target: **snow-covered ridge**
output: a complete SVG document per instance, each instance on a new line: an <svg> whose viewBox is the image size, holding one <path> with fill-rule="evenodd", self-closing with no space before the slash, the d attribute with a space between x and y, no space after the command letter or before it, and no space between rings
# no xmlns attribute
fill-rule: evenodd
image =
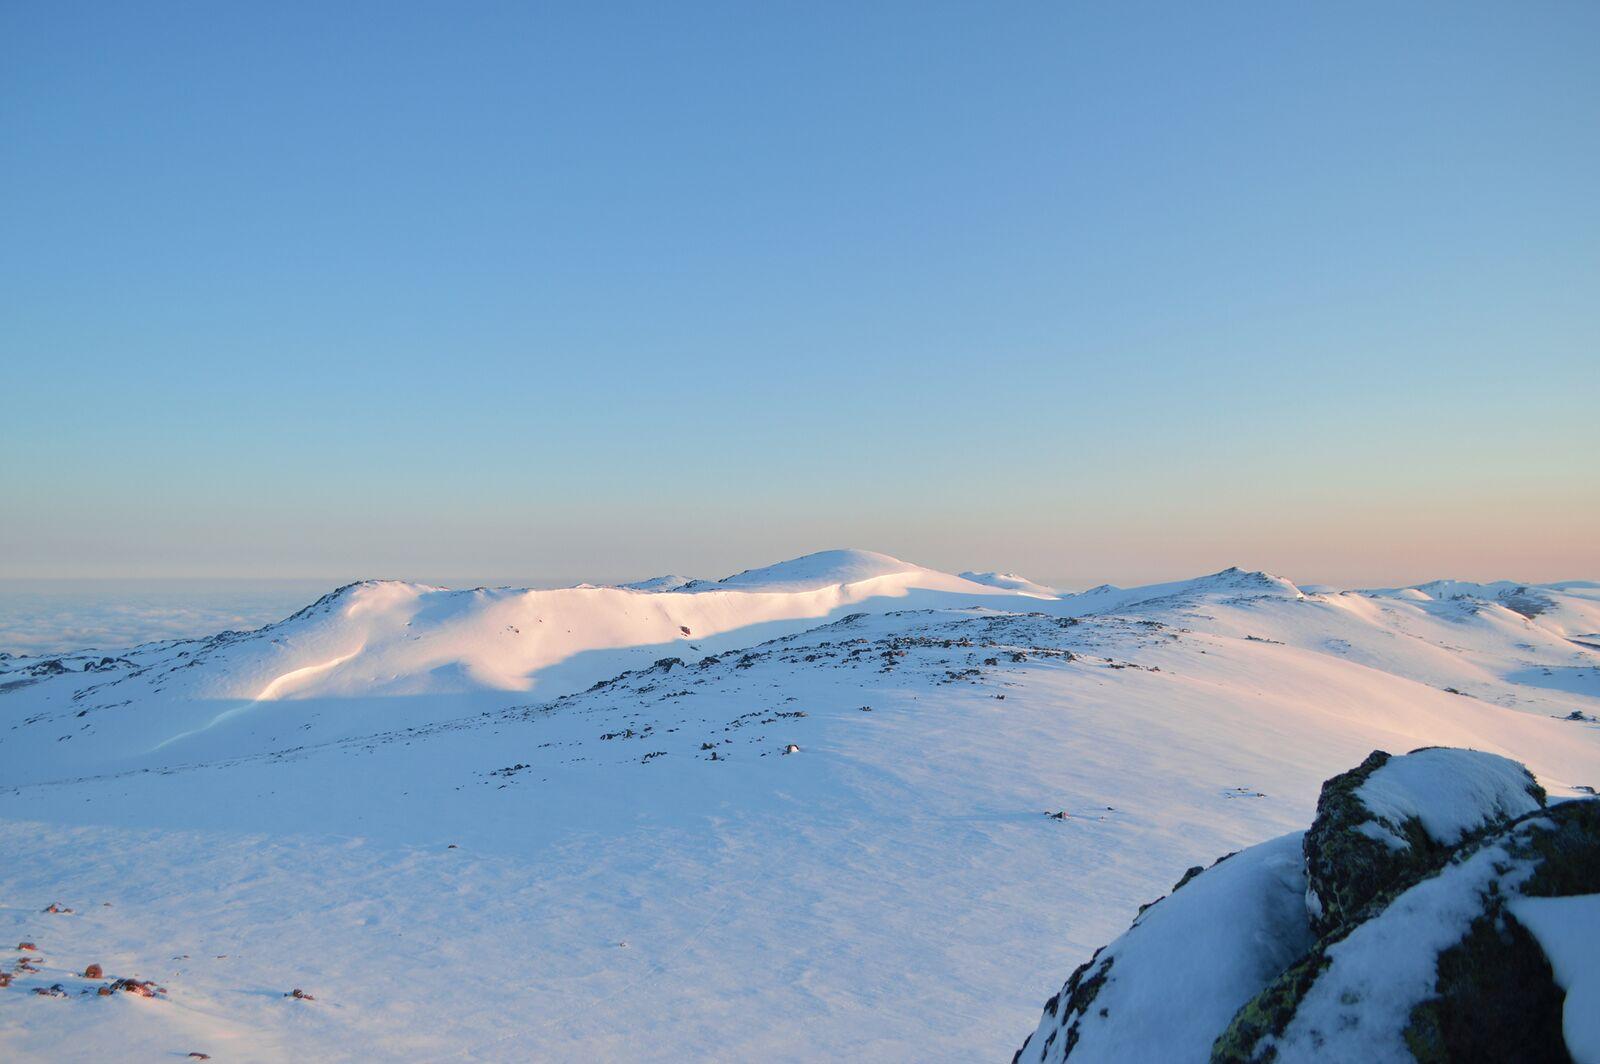
<svg viewBox="0 0 1600 1064"><path fill-rule="evenodd" d="M912 608L979 608L1039 611L1062 617L1122 613L1178 616L1206 605L1309 604L1334 608L1367 625L1387 618L1357 604L1382 601L1390 613L1404 604L1423 616L1459 621L1463 613L1490 611L1484 619L1502 628L1531 625L1581 648L1589 632L1600 632L1600 603L1578 591L1539 588L1537 609L1527 606L1535 592L1522 585L1437 582L1408 590L1306 595L1290 581L1264 572L1232 568L1197 578L1125 589L1104 585L1080 594L1064 594L1013 573L945 573L876 552L850 549L820 552L709 582L670 575L619 587L582 586L547 590L492 588L457 590L397 581L370 580L339 587L291 616L253 632L227 632L202 640L147 645L127 652L135 671L169 694L191 699L261 702L308 697L369 697L481 691L562 692L672 652L709 652L801 629L852 612ZM54 666L20 657L0 661L0 675L24 669L87 668L93 660L64 654ZM1583 688L1594 678L1579 665L1566 682Z"/></svg>
<svg viewBox="0 0 1600 1064"><path fill-rule="evenodd" d="M1054 588L1041 584L1015 573L1005 572L983 572L965 571L959 574L963 579L988 586L1008 589L1043 598L1054 598L1061 597L1061 593Z"/></svg>
<svg viewBox="0 0 1600 1064"><path fill-rule="evenodd" d="M837 549L818 552L772 565L744 571L722 579L715 586L719 588L769 592L808 591L830 586L838 586L885 577L931 574L935 571L881 553L857 549Z"/></svg>
<svg viewBox="0 0 1600 1064"><path fill-rule="evenodd" d="M1559 799L1600 783L1600 652L1564 634L1594 601L1546 588L1555 607L1530 618L1497 602L1316 592L1244 569L1143 588L1053 597L859 552L831 552L720 581L661 588L468 589L373 581L342 587L273 626L121 652L0 660L0 843L7 935L40 946L41 967L0 992L0 1055L55 1060L64 1044L87 1056L319 1059L1004 1059L1061 977L1192 866L1312 823L1319 782L1375 750L1450 745L1516 757ZM1232 857L1140 921L1153 930L1224 882L1230 899L1301 913L1312 872L1282 853ZM1281 961L1266 949L1236 956L1192 1014L1215 1027L1244 985ZM164 1000L97 1002L85 965L169 987ZM1409 819L1393 829L1429 857ZM60 982L72 1000L33 996ZM1215 975L1197 966L1177 989Z"/></svg>
<svg viewBox="0 0 1600 1064"><path fill-rule="evenodd" d="M1177 606L1212 597L1225 598L1237 601L1267 597L1300 600L1306 597L1290 580L1262 571L1246 571L1236 566L1197 578L1126 588L1103 584L1076 595L1065 595L1061 598L1084 612L1101 612L1152 608L1158 604Z"/></svg>
<svg viewBox="0 0 1600 1064"><path fill-rule="evenodd" d="M696 583L695 579L676 574L667 574L640 581L616 585L624 589L651 592L658 592L679 590L690 584Z"/></svg>
<svg viewBox="0 0 1600 1064"><path fill-rule="evenodd" d="M1020 577L966 579L871 551L831 549L711 582L668 576L618 588L587 585L557 589L482 588L459 590L392 580L367 580L340 587L282 621L248 633L223 633L206 640L137 648L141 665L165 659L185 670L161 685L192 698L262 701L319 696L387 696L450 692L564 690L678 649L701 650L754 641L853 611L928 606L1018 608L1020 599L1070 612L1070 600ZM1242 582L1213 577L1181 585L1185 589L1230 588ZM1167 595L1180 585L1168 585L1154 591Z"/></svg>
<svg viewBox="0 0 1600 1064"><path fill-rule="evenodd" d="M558 589L485 588L454 590L396 581L364 581L340 588L283 621L195 652L207 659L225 657L224 667L195 671L193 693L199 696L263 700L318 695L387 695L478 690L530 691L539 683L560 688L563 684L550 671L583 655L598 656L572 683L612 674L654 653L724 645L729 636L743 644L852 610L898 608L914 603L946 605L1003 605L1019 595L1013 590L984 586L868 551L829 551L734 576L713 584L690 580L674 587L648 580L642 588L582 586Z"/></svg>

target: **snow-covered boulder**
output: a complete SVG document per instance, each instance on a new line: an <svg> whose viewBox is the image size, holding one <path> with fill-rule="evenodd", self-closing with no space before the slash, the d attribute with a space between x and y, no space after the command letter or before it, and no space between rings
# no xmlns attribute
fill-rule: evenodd
<svg viewBox="0 0 1600 1064"><path fill-rule="evenodd" d="M1477 751L1429 748L1398 757L1375 751L1360 767L1325 782L1312 830L1270 841L1185 874L1170 895L1143 909L1129 930L1075 971L1016 1055L1017 1064L1096 1061L1341 1061L1600 1060L1600 800L1577 800L1545 808L1546 793L1520 763Z"/></svg>
<svg viewBox="0 0 1600 1064"><path fill-rule="evenodd" d="M1600 1061L1595 1016L1588 994L1600 978L1600 952L1565 949L1568 926L1581 929L1600 918L1600 801L1580 799L1535 812L1507 828L1463 846L1439 872L1421 878L1376 912L1327 936L1241 1010L1214 1046L1212 1061L1523 1061ZM1559 978L1549 958L1563 966Z"/></svg>
<svg viewBox="0 0 1600 1064"><path fill-rule="evenodd" d="M1525 767L1514 761L1481 751L1426 747L1398 758L1376 750L1358 767L1323 783L1316 816L1304 842L1308 885L1306 899L1313 926L1319 934L1327 934L1352 919L1375 897L1442 865L1460 844L1545 805L1545 793Z"/></svg>
<svg viewBox="0 0 1600 1064"><path fill-rule="evenodd" d="M1046 1003L1040 1026L1016 1054L1015 1062L1102 1061L1206 1061L1217 1034L1241 1007L1314 943L1303 910L1304 881L1299 834L1291 834L1228 856L1206 870L1190 869L1168 896L1147 907L1124 934L1073 973L1061 992Z"/></svg>

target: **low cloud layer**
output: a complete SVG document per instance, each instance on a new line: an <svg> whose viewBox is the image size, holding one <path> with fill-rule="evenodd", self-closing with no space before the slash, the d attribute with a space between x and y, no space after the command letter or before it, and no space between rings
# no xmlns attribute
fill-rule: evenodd
<svg viewBox="0 0 1600 1064"><path fill-rule="evenodd" d="M228 629L252 629L285 617L332 587L319 582L73 581L11 581L0 584L0 651L16 654L46 654L84 649L117 650L147 641L207 636Z"/></svg>

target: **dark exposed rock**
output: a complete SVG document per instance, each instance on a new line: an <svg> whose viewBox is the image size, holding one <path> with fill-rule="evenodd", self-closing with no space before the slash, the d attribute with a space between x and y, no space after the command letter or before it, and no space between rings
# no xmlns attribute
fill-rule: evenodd
<svg viewBox="0 0 1600 1064"><path fill-rule="evenodd" d="M1600 802L1581 799L1531 813L1497 832L1461 845L1443 868L1425 871L1375 896L1354 918L1320 940L1310 952L1242 1008L1212 1048L1213 1064L1277 1060L1279 1051L1274 1041L1283 1036L1318 980L1327 977L1337 958L1333 948L1359 931L1378 928L1386 913L1397 912L1396 925L1418 912L1449 921L1451 912L1438 910L1440 891L1421 892L1436 878L1468 879L1470 859L1490 870L1480 886L1471 886L1478 911L1463 922L1459 942L1437 954L1434 993L1411 1008L1405 1029L1398 1033L1410 1053L1423 1063L1462 1060L1569 1061L1562 1033L1563 991L1556 983L1543 950L1507 907L1518 897L1560 897L1600 893ZM1332 1029L1317 1031L1318 1045L1339 1057L1339 1040L1359 1025L1354 1010ZM1392 945L1398 950L1419 948L1398 935Z"/></svg>
<svg viewBox="0 0 1600 1064"><path fill-rule="evenodd" d="M1544 952L1565 917L1521 900L1600 895L1600 801L1580 799L1545 808L1546 794L1520 764L1477 751L1426 749L1398 759L1378 750L1355 769L1326 781L1312 831L1253 847L1237 868L1251 874L1271 867L1263 857L1277 847L1278 885L1262 890L1247 876L1189 868L1166 897L1143 907L1129 932L1094 954L1045 1005L1042 1021L1014 1060L1054 1064L1086 1051L1097 1058L1183 1059L1206 1055L1223 1064L1310 1059L1367 1059L1569 1061L1562 1025L1566 997ZM1240 968L1238 956L1270 939L1278 951L1254 954L1257 968ZM1206 991L1224 983L1237 992L1219 1013ZM1434 972L1431 994L1418 994L1417 973ZM1289 879L1296 853L1304 857L1305 880ZM1224 938L1213 933L1220 922L1237 926Z"/></svg>
<svg viewBox="0 0 1600 1064"><path fill-rule="evenodd" d="M1312 915L1313 926L1324 933L1341 924L1344 918L1378 893L1382 886L1404 874L1400 859L1384 844L1355 830L1359 825L1372 819L1371 811L1356 798L1356 792L1372 773L1392 759L1386 751L1373 751L1358 767L1326 780L1321 789L1315 818L1304 839L1309 895L1316 899ZM1405 840L1414 847L1406 853L1408 859L1427 856L1429 843L1419 824L1402 825Z"/></svg>
<svg viewBox="0 0 1600 1064"><path fill-rule="evenodd" d="M1102 950L1052 999L1018 1059L1025 1064L1056 1064L1079 1053L1098 1060L1142 1059L1147 1060L1192 1059L1209 1051L1210 1043L1239 1008L1313 943L1305 918L1299 835L1289 835L1214 863L1210 868L1186 875L1172 893L1141 908L1130 930Z"/></svg>
<svg viewBox="0 0 1600 1064"><path fill-rule="evenodd" d="M1115 958L1107 958L1103 964L1096 964L1104 951L1102 946L1090 959L1073 972L1060 993L1046 1001L1045 1011L1049 1016L1061 1018L1061 1030L1065 1031L1063 1055L1069 1054L1079 1039L1079 1021L1088 1011L1109 976ZM1012 1064L1017 1064L1027 1046L1023 1044L1012 1057ZM1054 1031L1049 1038L1055 1038Z"/></svg>
<svg viewBox="0 0 1600 1064"><path fill-rule="evenodd" d="M1356 768L1327 780L1321 789L1315 818L1304 840L1308 887L1308 904L1314 929L1324 936L1346 923L1377 895L1440 867L1463 841L1507 824L1511 819L1545 803L1545 792L1525 769L1520 769L1528 801L1519 807L1485 806L1464 838L1434 839L1418 816L1374 811L1361 797L1363 785L1394 759L1385 751L1374 751ZM1433 750L1424 748L1406 756L1473 756L1471 751ZM1510 764L1492 755L1477 754L1477 760ZM1417 804L1433 800L1428 794L1409 795Z"/></svg>
<svg viewBox="0 0 1600 1064"><path fill-rule="evenodd" d="M99 992L103 997L119 991L126 993L149 998L165 996L166 988L156 985L153 981L128 978L115 979L109 986L100 988Z"/></svg>
<svg viewBox="0 0 1600 1064"><path fill-rule="evenodd" d="M1414 1007L1404 1034L1406 1045L1419 1064L1444 1064L1451 1061L1475 1060L1566 1063L1571 1059L1561 1034L1564 994L1555 982L1549 962L1535 940L1510 913L1498 912L1477 918L1460 944L1438 956L1438 995Z"/></svg>

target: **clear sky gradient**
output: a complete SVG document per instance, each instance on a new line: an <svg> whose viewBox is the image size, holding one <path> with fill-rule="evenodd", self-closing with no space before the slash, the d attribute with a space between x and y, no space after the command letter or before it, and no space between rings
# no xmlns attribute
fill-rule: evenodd
<svg viewBox="0 0 1600 1064"><path fill-rule="evenodd" d="M1132 583L1246 564L1303 580L1373 585L1448 577L1600 578L1600 5L1592 3L1300 3L104 4L12 1L0 21L0 577L633 578L664 570L716 575L829 546L862 545L944 568L1014 568L1043 579Z"/></svg>

